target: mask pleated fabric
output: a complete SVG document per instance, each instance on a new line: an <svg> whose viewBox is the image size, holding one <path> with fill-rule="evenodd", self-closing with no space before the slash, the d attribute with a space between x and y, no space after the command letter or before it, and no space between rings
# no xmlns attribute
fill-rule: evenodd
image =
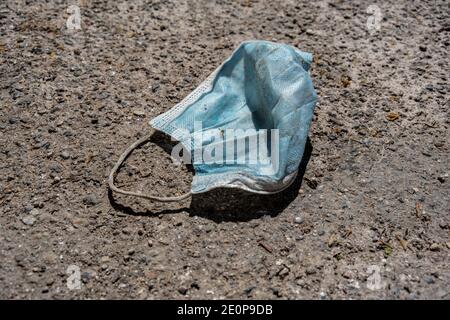
<svg viewBox="0 0 450 320"><path fill-rule="evenodd" d="M282 191L294 181L305 147L317 97L308 71L312 60L312 55L291 46L267 41L254 40L244 42L204 81L190 94L173 108L150 121L151 127L167 134L180 142L190 157L195 171L190 193L200 193L222 187L243 189L254 193L269 194ZM110 185L114 191L121 192L113 183L115 172L110 174ZM178 201L177 196L152 200L163 201ZM143 196L140 192L132 195Z"/></svg>

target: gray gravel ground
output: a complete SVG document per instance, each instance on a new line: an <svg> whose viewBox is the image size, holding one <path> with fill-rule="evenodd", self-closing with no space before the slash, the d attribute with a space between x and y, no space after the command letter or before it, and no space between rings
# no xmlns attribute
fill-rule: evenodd
<svg viewBox="0 0 450 320"><path fill-rule="evenodd" d="M166 298L397 299L450 299L449 69L450 10L448 1L274 1L254 0L176 1L170 0L104 1L52 1L2 0L0 4L0 298L12 299L31 298L140 298L145 299ZM260 196L227 190L214 191L177 204L160 204L107 193L106 180L112 166L125 147L148 131L148 121L176 104L212 72L241 41L252 39L263 39L287 43L315 54L311 74L319 95L301 175L289 189L274 196ZM161 134L134 152L117 177L121 187L169 195L188 191L193 172L172 163L167 152L173 143ZM81 30L67 29L68 4L78 5L81 15Z"/></svg>

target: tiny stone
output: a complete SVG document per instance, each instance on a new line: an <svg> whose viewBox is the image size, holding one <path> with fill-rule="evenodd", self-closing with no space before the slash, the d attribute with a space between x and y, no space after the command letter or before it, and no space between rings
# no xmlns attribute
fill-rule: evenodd
<svg viewBox="0 0 450 320"><path fill-rule="evenodd" d="M244 291L247 295L251 293L253 289L254 290L256 288L255 286L251 286L245 289L244 290Z"/></svg>
<svg viewBox="0 0 450 320"><path fill-rule="evenodd" d="M160 85L159 84L155 84L151 86L152 93L153 92L155 92L159 89Z"/></svg>
<svg viewBox="0 0 450 320"><path fill-rule="evenodd" d="M110 261L110 260L109 256L102 256L100 259L100 263L106 263Z"/></svg>
<svg viewBox="0 0 450 320"><path fill-rule="evenodd" d="M96 276L96 273L93 271L88 270L90 271L86 271L81 274L81 279L83 283L87 283L88 282Z"/></svg>
<svg viewBox="0 0 450 320"><path fill-rule="evenodd" d="M53 172L59 173L62 172L63 169L62 166L57 163L51 163L49 166L50 171Z"/></svg>
<svg viewBox="0 0 450 320"><path fill-rule="evenodd" d="M309 275L315 274L316 272L315 268L313 267L308 267L306 270L306 274Z"/></svg>
<svg viewBox="0 0 450 320"><path fill-rule="evenodd" d="M90 195L86 195L83 199L83 203L87 205L95 205L99 203L100 202L94 194L88 194Z"/></svg>
<svg viewBox="0 0 450 320"><path fill-rule="evenodd" d="M70 155L68 151L62 151L61 154L61 158L65 159L66 160L70 158Z"/></svg>
<svg viewBox="0 0 450 320"><path fill-rule="evenodd" d="M427 284L431 284L435 283L435 281L433 277L427 276L424 278L424 280Z"/></svg>
<svg viewBox="0 0 450 320"><path fill-rule="evenodd" d="M147 114L142 110L135 110L133 111L134 115L142 117L143 117Z"/></svg>
<svg viewBox="0 0 450 320"><path fill-rule="evenodd" d="M21 120L17 117L10 117L8 120L10 124L14 124L20 121Z"/></svg>
<svg viewBox="0 0 450 320"><path fill-rule="evenodd" d="M439 251L440 249L440 248L439 244L435 243L434 243L430 246L430 250L433 251Z"/></svg>
<svg viewBox="0 0 450 320"><path fill-rule="evenodd" d="M27 225L32 225L36 222L36 218L35 217L31 215L28 215L22 218L22 222Z"/></svg>
<svg viewBox="0 0 450 320"><path fill-rule="evenodd" d="M183 295L185 295L187 293L188 289L184 287L180 287L178 290L179 293Z"/></svg>
<svg viewBox="0 0 450 320"><path fill-rule="evenodd" d="M289 274L289 270L285 267L283 268L279 271L278 275L281 277L287 276Z"/></svg>
<svg viewBox="0 0 450 320"><path fill-rule="evenodd" d="M304 221L304 219L302 217L298 216L294 218L294 223L298 224L302 224Z"/></svg>

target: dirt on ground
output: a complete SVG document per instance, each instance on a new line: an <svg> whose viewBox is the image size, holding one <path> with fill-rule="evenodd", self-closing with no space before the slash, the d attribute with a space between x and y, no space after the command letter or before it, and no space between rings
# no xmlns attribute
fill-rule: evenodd
<svg viewBox="0 0 450 320"><path fill-rule="evenodd" d="M0 2L0 299L42 298L47 299L111 298L136 299L252 298L273 299L450 299L450 282L449 71L450 11L448 1L306 1L222 0L50 1L6 0ZM292 187L276 195L256 195L237 190L215 190L178 203L165 204L109 193L106 181L111 168L128 145L149 132L148 121L173 107L202 82L242 42L251 38L286 43L315 55L310 73L319 97L299 175ZM193 171L173 163L169 155L173 142L163 134L155 134L151 143L144 144L131 155L116 177L119 187L168 196L181 194L189 189Z"/></svg>

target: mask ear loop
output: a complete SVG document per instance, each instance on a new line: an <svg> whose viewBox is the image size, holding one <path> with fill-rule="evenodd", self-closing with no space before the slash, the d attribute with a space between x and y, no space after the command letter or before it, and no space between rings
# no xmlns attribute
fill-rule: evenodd
<svg viewBox="0 0 450 320"><path fill-rule="evenodd" d="M118 170L126 159L131 153L133 150L145 142L149 141L153 133L153 129L150 134L146 135L132 144L124 151L111 171L108 180L109 188L113 191L121 194L139 197L160 202L175 202L183 200L189 198L191 195L191 191L179 196L167 197L161 197L145 194L138 192L122 190L115 186L114 181L115 176Z"/></svg>

